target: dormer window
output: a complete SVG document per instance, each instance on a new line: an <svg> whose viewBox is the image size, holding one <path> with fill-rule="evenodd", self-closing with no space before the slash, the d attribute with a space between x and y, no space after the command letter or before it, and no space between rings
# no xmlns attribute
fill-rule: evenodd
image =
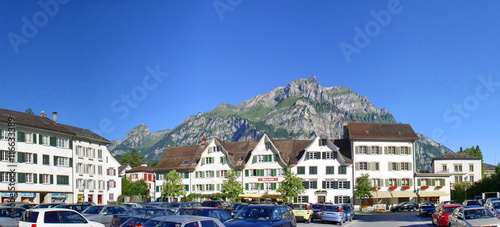
<svg viewBox="0 0 500 227"><path fill-rule="evenodd" d="M267 150L271 149L271 145L270 142L266 142L265 145L265 149Z"/></svg>
<svg viewBox="0 0 500 227"><path fill-rule="evenodd" d="M182 165L187 165L189 162L189 160L184 160L182 163Z"/></svg>
<svg viewBox="0 0 500 227"><path fill-rule="evenodd" d="M327 144L327 139L320 139L319 142L319 146L326 146Z"/></svg>

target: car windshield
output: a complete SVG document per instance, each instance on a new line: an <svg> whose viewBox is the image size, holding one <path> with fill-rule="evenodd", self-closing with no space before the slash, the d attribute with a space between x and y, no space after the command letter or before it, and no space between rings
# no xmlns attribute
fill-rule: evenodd
<svg viewBox="0 0 500 227"><path fill-rule="evenodd" d="M87 214L99 214L102 210L105 207L99 206L93 206L88 208L82 213Z"/></svg>
<svg viewBox="0 0 500 227"><path fill-rule="evenodd" d="M171 221L161 221L153 220L149 220L141 226L146 227L155 227L159 226L164 227L178 227L182 225L182 223Z"/></svg>
<svg viewBox="0 0 500 227"><path fill-rule="evenodd" d="M422 208L434 208L435 207L434 204L426 204L422 205Z"/></svg>
<svg viewBox="0 0 500 227"><path fill-rule="evenodd" d="M448 207L444 209L444 213L451 213L458 207Z"/></svg>
<svg viewBox="0 0 500 227"><path fill-rule="evenodd" d="M312 207L314 209L323 209L321 208L325 205L319 204L313 204Z"/></svg>
<svg viewBox="0 0 500 227"><path fill-rule="evenodd" d="M242 211L234 218L237 219L242 219L261 220L265 220L267 221L271 219L272 212L273 210L272 208L256 207L246 207L242 209Z"/></svg>
<svg viewBox="0 0 500 227"><path fill-rule="evenodd" d="M187 215L202 216L202 212L201 210L193 209L181 209L175 214L178 215Z"/></svg>
<svg viewBox="0 0 500 227"><path fill-rule="evenodd" d="M467 203L465 203L469 206L474 205L480 205L478 201L474 200L470 201L467 201Z"/></svg>
<svg viewBox="0 0 500 227"><path fill-rule="evenodd" d="M473 209L471 210L466 210L464 211L465 217L465 219L477 219L490 218L494 218L493 214L487 210L485 209Z"/></svg>
<svg viewBox="0 0 500 227"><path fill-rule="evenodd" d="M339 207L337 206L325 206L324 210L326 211L330 211L337 212L339 211Z"/></svg>
<svg viewBox="0 0 500 227"><path fill-rule="evenodd" d="M181 205L177 203L170 203L168 204L164 207L171 208L177 208Z"/></svg>
<svg viewBox="0 0 500 227"><path fill-rule="evenodd" d="M306 210L307 209L307 205L305 204L294 204L294 209L301 210Z"/></svg>

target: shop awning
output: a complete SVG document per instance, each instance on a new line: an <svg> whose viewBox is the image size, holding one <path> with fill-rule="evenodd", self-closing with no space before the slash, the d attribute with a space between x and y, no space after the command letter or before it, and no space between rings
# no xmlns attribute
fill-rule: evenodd
<svg viewBox="0 0 500 227"><path fill-rule="evenodd" d="M244 198L260 198L261 196L262 195L254 194L242 194L244 195L239 195L239 197Z"/></svg>
<svg viewBox="0 0 500 227"><path fill-rule="evenodd" d="M372 190L371 195L372 193L372 198L392 198L392 196L390 192L385 191L373 192Z"/></svg>
<svg viewBox="0 0 500 227"><path fill-rule="evenodd" d="M393 198L406 197L415 197L417 196L414 192L410 191L400 191L394 192L395 191L391 192Z"/></svg>
<svg viewBox="0 0 500 227"><path fill-rule="evenodd" d="M449 194L445 191L423 191L419 192L419 194L421 197L435 197L442 196L446 196Z"/></svg>

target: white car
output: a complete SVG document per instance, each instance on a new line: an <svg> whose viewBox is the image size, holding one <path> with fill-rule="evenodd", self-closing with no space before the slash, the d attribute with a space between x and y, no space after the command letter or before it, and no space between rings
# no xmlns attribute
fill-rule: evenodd
<svg viewBox="0 0 500 227"><path fill-rule="evenodd" d="M70 209L58 208L42 208L38 209L26 210L22 216L19 222L18 227L30 227L34 226L39 227L63 227L67 226L76 227L104 227L103 224L87 220L86 218L76 211Z"/></svg>

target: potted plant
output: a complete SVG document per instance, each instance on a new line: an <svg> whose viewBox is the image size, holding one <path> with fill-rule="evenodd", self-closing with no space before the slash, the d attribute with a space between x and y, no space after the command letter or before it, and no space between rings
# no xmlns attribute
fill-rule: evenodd
<svg viewBox="0 0 500 227"><path fill-rule="evenodd" d="M399 187L397 186L391 186L390 185L389 190L393 191L397 189Z"/></svg>
<svg viewBox="0 0 500 227"><path fill-rule="evenodd" d="M439 189L438 190L444 187L440 185L438 186L436 186L435 189Z"/></svg>
<svg viewBox="0 0 500 227"><path fill-rule="evenodd" d="M373 192L374 191L377 191L381 189L381 187L380 187L374 186L376 187L372 187Z"/></svg>
<svg viewBox="0 0 500 227"><path fill-rule="evenodd" d="M407 185L406 185L401 188L404 190L409 190L411 187Z"/></svg>
<svg viewBox="0 0 500 227"><path fill-rule="evenodd" d="M422 188L420 189L425 190L429 188L429 186L428 185L424 185L420 187Z"/></svg>

